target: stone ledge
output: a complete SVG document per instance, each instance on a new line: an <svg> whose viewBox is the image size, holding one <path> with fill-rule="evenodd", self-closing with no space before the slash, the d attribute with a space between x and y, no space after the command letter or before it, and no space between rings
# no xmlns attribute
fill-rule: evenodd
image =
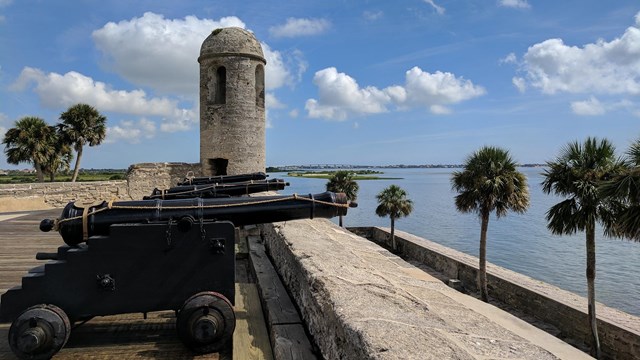
<svg viewBox="0 0 640 360"><path fill-rule="evenodd" d="M589 345L591 340L586 310L587 306L586 298L546 283L492 264L488 262L487 269L489 293L491 297L541 321L554 326L561 331L561 336ZM407 260L417 261L445 274L448 278L460 280L466 288L476 292L476 280L478 265L478 258L474 257L411 234L396 230L396 239L399 251ZM627 359L640 359L640 318L598 303L597 308L599 333L603 354L606 358ZM352 228L351 230L387 247L391 245L389 229L380 227Z"/></svg>
<svg viewBox="0 0 640 360"><path fill-rule="evenodd" d="M276 267L300 310L304 321L324 357L328 359L366 359L370 358L393 359L443 359L447 358L468 359L491 358L550 359L572 359L589 358L586 354L501 310L451 289L438 280L368 240L353 234L325 220L300 220L261 226L264 240Z"/></svg>

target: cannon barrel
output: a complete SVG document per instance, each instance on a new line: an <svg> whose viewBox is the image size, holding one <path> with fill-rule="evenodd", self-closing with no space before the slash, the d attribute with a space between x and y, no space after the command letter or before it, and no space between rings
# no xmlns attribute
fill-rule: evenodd
<svg viewBox="0 0 640 360"><path fill-rule="evenodd" d="M223 175L204 177L198 177L186 178L181 182L176 183L178 186L185 185L190 185L222 183L228 183L248 181L255 180L264 180L268 177L265 173L261 172L252 173L235 175Z"/></svg>
<svg viewBox="0 0 640 360"><path fill-rule="evenodd" d="M346 214L348 206L357 206L350 204L345 194L341 193L324 192L319 194L299 195L283 195L259 197L225 198L197 198L166 200L150 200L111 202L83 208L70 203L64 208L60 218L55 220L44 219L39 226L42 231L57 229L66 244L74 246L95 235L109 235L109 225L127 223L144 223L178 221L202 221L206 220L229 221L238 226L318 217L329 218Z"/></svg>
<svg viewBox="0 0 640 360"><path fill-rule="evenodd" d="M209 198L246 195L259 192L268 191L275 191L282 190L290 184L281 179L272 179L268 180L256 180L228 183L223 183L188 185L178 186L163 190L155 188L150 195L142 198L146 200L155 199L180 199L198 197Z"/></svg>

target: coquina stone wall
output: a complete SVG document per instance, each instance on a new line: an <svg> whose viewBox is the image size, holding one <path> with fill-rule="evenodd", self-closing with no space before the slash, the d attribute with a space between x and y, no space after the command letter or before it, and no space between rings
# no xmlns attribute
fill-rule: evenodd
<svg viewBox="0 0 640 360"><path fill-rule="evenodd" d="M0 184L0 211L13 211L28 210L32 209L35 201L46 207L64 207L68 202L75 201L83 203L94 203L103 200L109 200L113 199L124 200L130 199L126 180L113 181L79 182L74 183L70 182L39 183L17 184ZM8 203L11 203L13 208L3 209ZM29 203L29 206L22 206L21 202Z"/></svg>
<svg viewBox="0 0 640 360"><path fill-rule="evenodd" d="M487 278L490 297L515 308L543 322L554 326L561 331L561 337L581 342L587 346L591 346L591 339L588 319L586 298L498 266L487 263ZM404 258L422 263L445 275L449 278L460 280L464 288L471 291L477 291L476 283L478 267L478 258L465 254L411 234L396 230L396 241L399 254ZM640 318L597 303L598 329L604 359L640 359ZM349 230L388 248L391 246L390 232L388 228L367 227L365 228L350 228Z"/></svg>
<svg viewBox="0 0 640 360"><path fill-rule="evenodd" d="M145 196L150 194L154 188L166 189L175 185L189 175L194 176L202 176L200 164L180 163L142 163L131 165L127 172L127 180L84 182L66 182L15 184L0 184L0 212L8 212L56 207L63 207L71 201L83 203L96 203L105 200L140 200Z"/></svg>
<svg viewBox="0 0 640 360"><path fill-rule="evenodd" d="M194 164L186 163L141 163L131 165L127 171L128 192L132 200L141 200L144 196L148 196L155 188L162 189L167 189L171 187L176 186L177 182L184 180L188 176L202 176L201 167L199 163Z"/></svg>

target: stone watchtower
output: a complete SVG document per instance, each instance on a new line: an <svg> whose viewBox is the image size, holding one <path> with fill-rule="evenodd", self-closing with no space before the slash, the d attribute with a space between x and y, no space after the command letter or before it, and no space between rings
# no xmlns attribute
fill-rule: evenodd
<svg viewBox="0 0 640 360"><path fill-rule="evenodd" d="M232 27L214 30L203 42L198 60L200 67L200 159L203 175L207 176L218 175L230 175L265 171L265 78L264 68L266 64L261 46L253 34L241 28Z"/></svg>

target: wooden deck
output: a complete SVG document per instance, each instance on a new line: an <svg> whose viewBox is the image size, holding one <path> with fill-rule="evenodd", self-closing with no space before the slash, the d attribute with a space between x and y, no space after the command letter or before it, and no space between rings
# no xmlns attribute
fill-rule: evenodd
<svg viewBox="0 0 640 360"><path fill-rule="evenodd" d="M268 330L264 318L259 297L259 291L249 266L248 258L246 254L238 259L236 265L236 290L235 309L237 321L233 340L228 349L216 354L196 355L185 348L177 338L175 327L175 316L173 311L150 313L145 320L142 314L132 314L94 318L88 322L72 330L68 343L54 358L59 359L131 359L135 358L164 359L273 359ZM44 263L35 259L36 252L55 252L58 246L63 245L62 240L56 232L43 233L37 228L42 219L58 217L61 211L57 209L23 214L0 214L0 294L8 289L21 283L21 279L29 269ZM7 340L10 324L0 324L0 359L16 359L9 347Z"/></svg>

